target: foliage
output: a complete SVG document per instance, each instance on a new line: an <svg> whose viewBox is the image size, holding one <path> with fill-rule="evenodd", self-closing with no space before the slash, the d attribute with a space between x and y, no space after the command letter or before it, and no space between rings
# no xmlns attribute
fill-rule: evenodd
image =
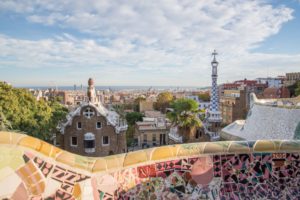
<svg viewBox="0 0 300 200"><path fill-rule="evenodd" d="M159 94L157 98L157 101L155 105L156 110L158 110L164 113L166 112L166 108L168 108L169 107L171 102L172 102L174 98L172 93L168 92L163 92Z"/></svg>
<svg viewBox="0 0 300 200"><path fill-rule="evenodd" d="M126 138L127 146L130 147L134 141L134 137L135 127L134 125L129 125L127 130L126 133Z"/></svg>
<svg viewBox="0 0 300 200"><path fill-rule="evenodd" d="M121 119L125 119L125 110L124 112L125 109L123 105L113 105L113 107L114 111L118 113Z"/></svg>
<svg viewBox="0 0 300 200"><path fill-rule="evenodd" d="M300 95L300 81L297 81L296 83L290 86L288 86L288 89L290 93L291 98L292 97Z"/></svg>
<svg viewBox="0 0 300 200"><path fill-rule="evenodd" d="M126 120L128 124L128 128L126 134L126 140L128 148L130 146L131 146L134 141L135 124L135 122L140 121L142 121L142 118L145 116L141 113L137 112L130 112L132 113L127 113L126 116Z"/></svg>
<svg viewBox="0 0 300 200"><path fill-rule="evenodd" d="M130 112L132 113L127 113L126 116L126 120L129 126L130 125L132 126L136 123L134 122L141 121L143 120L141 119L145 116L141 113L137 112Z"/></svg>
<svg viewBox="0 0 300 200"><path fill-rule="evenodd" d="M0 108L2 111L2 115L5 116L5 120L9 121L11 125L10 129L16 130L24 132L29 135L39 138L49 142L54 132L56 132L56 127L60 120L65 119L68 110L55 100L51 101L46 101L42 99L38 101L36 99L28 90L24 89L14 88L11 86L4 83L0 82Z"/></svg>
<svg viewBox="0 0 300 200"><path fill-rule="evenodd" d="M204 92L206 93L202 93L198 95L199 99L200 99L205 102L209 102L210 100L210 96L209 92Z"/></svg>
<svg viewBox="0 0 300 200"><path fill-rule="evenodd" d="M198 106L197 102L191 99L178 99L171 104L171 108L174 110L171 112L167 113L167 117L170 119L173 124L179 126L180 128L189 129L196 127L200 127L202 124L201 120L198 118L197 114L199 113Z"/></svg>
<svg viewBox="0 0 300 200"><path fill-rule="evenodd" d="M300 94L300 80L299 82L298 80L297 85L295 89L295 96L299 96Z"/></svg>
<svg viewBox="0 0 300 200"><path fill-rule="evenodd" d="M202 122L201 121L197 115L199 114L198 106L197 102L191 99L178 99L171 104L171 109L172 107L173 111L167 113L167 116L171 121L173 125L178 126L179 133L182 135L183 142L187 142L191 136L195 131L196 128L202 126Z"/></svg>
<svg viewBox="0 0 300 200"><path fill-rule="evenodd" d="M3 112L2 113L2 109L0 106L0 131L4 131L8 130L12 128L11 125L11 124L7 119Z"/></svg>

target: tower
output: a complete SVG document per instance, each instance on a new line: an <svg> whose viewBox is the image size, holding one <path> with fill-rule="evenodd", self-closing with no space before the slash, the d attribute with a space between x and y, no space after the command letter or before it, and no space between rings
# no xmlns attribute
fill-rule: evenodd
<svg viewBox="0 0 300 200"><path fill-rule="evenodd" d="M89 102L94 103L96 102L96 93L94 85L94 82L92 78L89 78L88 83L87 93L88 99Z"/></svg>
<svg viewBox="0 0 300 200"><path fill-rule="evenodd" d="M216 59L216 57L217 53L215 49L212 55L213 55L213 59L211 63L212 67L212 81L211 94L210 107L207 113L206 119L207 123L206 131L210 136L212 141L213 140L218 140L219 136L218 131L219 131L222 119L220 110L219 109L219 100L218 93L217 76L218 78L217 70L218 64L219 64Z"/></svg>

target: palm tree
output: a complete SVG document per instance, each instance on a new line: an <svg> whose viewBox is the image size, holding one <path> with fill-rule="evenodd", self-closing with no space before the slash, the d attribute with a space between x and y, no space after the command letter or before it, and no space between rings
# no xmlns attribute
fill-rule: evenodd
<svg viewBox="0 0 300 200"><path fill-rule="evenodd" d="M199 111L197 102L191 99L178 99L171 104L172 111L168 113L167 112L167 116L171 121L173 125L178 127L179 134L183 137L183 142L186 142L190 140L192 135L195 133L196 128L201 127L203 122L199 119L198 115L200 111Z"/></svg>

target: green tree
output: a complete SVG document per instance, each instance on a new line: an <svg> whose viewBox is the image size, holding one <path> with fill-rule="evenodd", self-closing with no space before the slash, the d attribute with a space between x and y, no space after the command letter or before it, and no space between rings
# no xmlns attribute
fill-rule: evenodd
<svg viewBox="0 0 300 200"><path fill-rule="evenodd" d="M132 113L127 113L126 116L126 120L128 124L128 128L126 134L126 140L128 148L130 146L131 146L134 140L135 124L135 122L140 121L142 121L142 118L145 116L141 113L137 112L130 112Z"/></svg>
<svg viewBox="0 0 300 200"><path fill-rule="evenodd" d="M36 99L29 91L25 89L15 88L7 84L0 82L0 109L5 117L7 121L11 122L11 126L7 129L14 130L24 132L29 135L36 137L49 142L55 131L56 133L56 127L59 121L65 118L68 111L67 109L56 101L46 101L42 99L38 101Z"/></svg>
<svg viewBox="0 0 300 200"><path fill-rule="evenodd" d="M132 113L127 113L126 116L126 120L129 126L130 125L134 125L136 123L134 122L141 121L143 120L141 119L145 116L141 113L137 112L130 112Z"/></svg>
<svg viewBox="0 0 300 200"><path fill-rule="evenodd" d="M300 80L299 82L298 80L297 85L295 89L295 96L299 96L300 94Z"/></svg>
<svg viewBox="0 0 300 200"><path fill-rule="evenodd" d="M297 81L297 82L292 85L291 85L287 87L290 93L291 98L292 97L300 95L300 81Z"/></svg>
<svg viewBox="0 0 300 200"><path fill-rule="evenodd" d="M124 105L119 105L117 104L112 106L114 111L118 113L121 119L125 119L126 117L125 110L124 112L125 108Z"/></svg>
<svg viewBox="0 0 300 200"><path fill-rule="evenodd" d="M198 110L198 106L197 102L191 99L178 99L171 104L171 108L174 110L168 113L167 112L167 117L171 120L172 124L178 127L179 132L182 136L183 138L183 142L185 142L189 140L193 134L196 128L203 126L201 121L197 116L200 111Z"/></svg>
<svg viewBox="0 0 300 200"><path fill-rule="evenodd" d="M166 108L168 108L169 107L171 102L173 101L174 97L172 93L168 92L163 92L159 94L157 98L157 101L155 105L156 110L158 110L164 113L166 112Z"/></svg>
<svg viewBox="0 0 300 200"><path fill-rule="evenodd" d="M3 112L2 113L2 109L0 106L0 131L6 131L12 128L11 124L6 118Z"/></svg>
<svg viewBox="0 0 300 200"><path fill-rule="evenodd" d="M198 95L199 99L204 100L202 101L206 102L210 101L210 94L207 92L203 93L202 93Z"/></svg>

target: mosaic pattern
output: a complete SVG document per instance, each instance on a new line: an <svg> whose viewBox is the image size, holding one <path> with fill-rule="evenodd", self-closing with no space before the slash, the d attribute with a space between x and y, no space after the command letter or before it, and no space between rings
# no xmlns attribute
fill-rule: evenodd
<svg viewBox="0 0 300 200"><path fill-rule="evenodd" d="M214 58L212 62L212 83L211 94L210 111L215 112L219 112L219 100L218 93L217 76L217 66L214 66L216 64L217 65L218 65L218 63L215 56L217 55L216 51L215 51L211 54L215 57ZM213 64L214 62L214 65Z"/></svg>
<svg viewBox="0 0 300 200"><path fill-rule="evenodd" d="M83 157L68 153L41 141L24 135L4 132L0 132L0 199L60 200L91 199L109 200L118 199L130 200L135 199L225 199L300 199L300 141L275 141L195 143L161 147L101 158L93 158Z"/></svg>

